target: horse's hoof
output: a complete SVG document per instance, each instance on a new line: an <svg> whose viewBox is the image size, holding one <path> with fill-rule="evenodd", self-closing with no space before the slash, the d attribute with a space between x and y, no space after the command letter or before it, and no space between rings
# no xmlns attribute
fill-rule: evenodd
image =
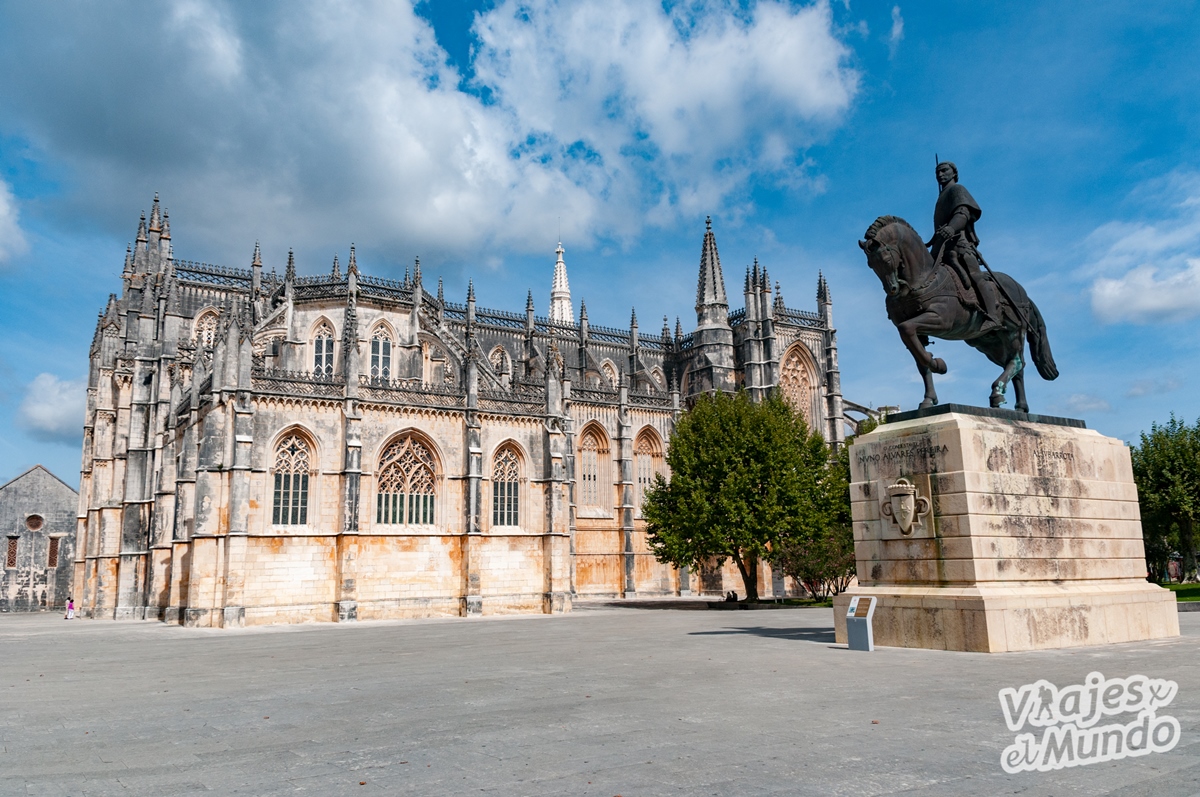
<svg viewBox="0 0 1200 797"><path fill-rule="evenodd" d="M946 363L942 358L934 358L931 363L930 368L934 373L942 375L946 374L948 370Z"/></svg>
<svg viewBox="0 0 1200 797"><path fill-rule="evenodd" d="M1028 414L1030 408L1026 405L1017 404L1015 408L1017 411Z"/></svg>
<svg viewBox="0 0 1200 797"><path fill-rule="evenodd" d="M990 406L993 408L998 408L1007 402L1004 395L1000 393L993 393L990 398Z"/></svg>
<svg viewBox="0 0 1200 797"><path fill-rule="evenodd" d="M937 404L936 400L929 399L925 399L918 405L918 409L925 409L933 406Z"/></svg>

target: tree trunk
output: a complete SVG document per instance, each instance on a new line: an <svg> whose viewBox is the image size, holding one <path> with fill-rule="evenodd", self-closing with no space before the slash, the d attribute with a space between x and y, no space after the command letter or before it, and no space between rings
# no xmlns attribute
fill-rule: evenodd
<svg viewBox="0 0 1200 797"><path fill-rule="evenodd" d="M747 602L754 603L759 601L758 588L758 554L750 552L743 557L741 553L737 552L733 556L743 580Z"/></svg>
<svg viewBox="0 0 1200 797"><path fill-rule="evenodd" d="M1181 583L1191 583L1197 581L1197 560L1193 532L1193 519L1186 515L1181 517L1179 521L1181 556Z"/></svg>

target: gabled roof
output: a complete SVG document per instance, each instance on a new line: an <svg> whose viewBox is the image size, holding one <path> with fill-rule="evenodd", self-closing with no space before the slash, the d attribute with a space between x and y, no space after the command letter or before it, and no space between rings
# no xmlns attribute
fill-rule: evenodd
<svg viewBox="0 0 1200 797"><path fill-rule="evenodd" d="M74 493L78 495L78 491L65 482L50 471L41 464L37 464L0 486L0 491L25 478L36 471L40 470L55 480Z"/></svg>

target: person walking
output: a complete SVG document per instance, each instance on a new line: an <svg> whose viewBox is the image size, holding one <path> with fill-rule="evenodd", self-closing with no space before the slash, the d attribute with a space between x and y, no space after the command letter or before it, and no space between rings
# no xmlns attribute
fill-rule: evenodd
<svg viewBox="0 0 1200 797"><path fill-rule="evenodd" d="M73 598L69 596L67 604L67 610L64 619L74 619L75 612L75 608Z"/></svg>

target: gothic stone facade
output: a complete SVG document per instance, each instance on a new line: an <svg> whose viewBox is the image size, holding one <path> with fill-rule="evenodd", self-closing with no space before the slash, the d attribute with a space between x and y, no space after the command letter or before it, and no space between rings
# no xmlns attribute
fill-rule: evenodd
<svg viewBox="0 0 1200 797"><path fill-rule="evenodd" d="M4 569L0 575L0 612L22 612L64 608L71 594L76 512L79 501L77 493L40 464L0 487L0 527L3 531Z"/></svg>
<svg viewBox="0 0 1200 797"><path fill-rule="evenodd" d="M135 245L127 252L121 296L111 295L92 343L75 565L75 587L84 617L156 619L202 626L568 610L576 597L717 593L741 587L730 569L688 573L657 563L648 551L639 500L656 473L664 472L664 450L681 408L701 392L745 388L759 397L777 386L834 442L842 438L842 411L828 288L818 280L818 313L788 309L757 263L746 273L744 307L730 313L711 223L703 236L695 331L641 335L635 316L626 330L589 325L585 305L574 317L560 245L550 317L537 316L531 293L524 314L478 308L472 287L462 305L425 290L419 265L401 281L360 274L353 246L344 273L337 261L323 276L299 276L290 252L284 277L264 271L257 245L249 270L228 269L174 258L168 220L155 201L148 225L143 215Z"/></svg>

